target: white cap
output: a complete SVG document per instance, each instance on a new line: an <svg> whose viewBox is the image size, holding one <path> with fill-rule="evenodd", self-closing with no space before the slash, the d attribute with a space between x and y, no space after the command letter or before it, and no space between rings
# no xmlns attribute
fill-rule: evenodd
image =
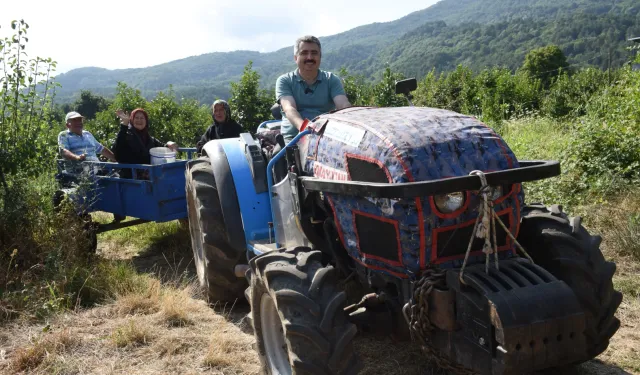
<svg viewBox="0 0 640 375"><path fill-rule="evenodd" d="M67 114L65 118L65 122L67 122L71 119L78 118L84 118L84 116L83 116L77 112L73 111L68 113Z"/></svg>

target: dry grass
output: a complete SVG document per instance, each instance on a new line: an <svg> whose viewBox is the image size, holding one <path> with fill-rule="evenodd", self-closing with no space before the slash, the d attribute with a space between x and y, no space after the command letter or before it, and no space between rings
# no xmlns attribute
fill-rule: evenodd
<svg viewBox="0 0 640 375"><path fill-rule="evenodd" d="M152 331L149 326L139 321L137 323L134 319L130 319L127 323L116 328L111 335L111 340L115 346L120 348L140 346L141 345L147 345L152 335Z"/></svg>
<svg viewBox="0 0 640 375"><path fill-rule="evenodd" d="M230 325L224 318L220 317L215 321L216 327L210 338L210 343L203 361L204 365L212 369L221 371L226 374L255 374L259 373L259 360L257 354L251 345L255 342L252 335L239 335L235 334L240 327Z"/></svg>
<svg viewBox="0 0 640 375"><path fill-rule="evenodd" d="M151 297L138 294L128 294L117 299L114 308L119 316L124 316L142 314L148 314L153 313L159 310L159 300Z"/></svg>
<svg viewBox="0 0 640 375"><path fill-rule="evenodd" d="M69 351L75 346L79 345L79 339L76 335L71 334L69 330L65 330L55 333L45 334L32 344L17 350L13 356L10 364L9 369L16 372L27 371L32 370L47 362L50 368L55 363L57 356L61 355Z"/></svg>
<svg viewBox="0 0 640 375"><path fill-rule="evenodd" d="M203 301L192 298L196 291L193 286L178 288L162 285L158 293L126 294L116 298L112 303L83 311L69 312L58 317L51 324L51 331L66 331L68 335L80 339L71 352L67 351L61 355L44 354L44 360L26 362L24 353L34 353L28 357L43 358L44 351L40 349L34 350L31 337L39 336L43 326L33 325L22 326L16 325L8 326L0 332L0 357L0 374L28 373L33 374L184 374L257 374L259 370L258 358L250 345L254 342L252 333L243 332L240 320L245 312L213 309ZM14 363L26 363L19 368L29 368L21 371ZM150 299L154 308L148 309Z"/></svg>
<svg viewBox="0 0 640 375"><path fill-rule="evenodd" d="M640 264L640 197L637 190L635 190L618 197L613 200L600 204L579 208L580 213L586 218L587 224L593 231L601 234L604 240L602 246L606 256L618 262Z"/></svg>
<svg viewBox="0 0 640 375"><path fill-rule="evenodd" d="M161 300L161 318L164 323L171 327L179 327L193 324L194 322L190 316L193 311L197 311L199 307L195 303L193 298L195 287L191 284L180 290L173 289L166 291Z"/></svg>
<svg viewBox="0 0 640 375"><path fill-rule="evenodd" d="M623 300L617 314L622 324L620 329L613 338L609 347L599 358L609 363L614 364L620 367L635 374L640 374L640 299L631 297Z"/></svg>
<svg viewBox="0 0 640 375"><path fill-rule="evenodd" d="M154 279L148 279L148 281L142 284L147 288L138 287L127 290L124 294L117 295L114 305L114 308L119 316L125 316L143 314L149 314L157 312L160 308L160 303L161 285L159 281Z"/></svg>

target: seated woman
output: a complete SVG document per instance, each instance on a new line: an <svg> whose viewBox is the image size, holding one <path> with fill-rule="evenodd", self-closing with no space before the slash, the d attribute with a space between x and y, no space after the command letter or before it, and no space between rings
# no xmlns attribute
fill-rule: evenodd
<svg viewBox="0 0 640 375"><path fill-rule="evenodd" d="M121 120L121 127L112 150L118 163L131 164L151 164L150 149L156 147L167 147L176 152L179 146L173 142L163 143L149 134L149 127L148 114L141 108L137 108L132 111L130 115L119 109L116 113ZM120 172L120 177L125 178L132 178L132 171L129 169L125 169Z"/></svg>
<svg viewBox="0 0 640 375"><path fill-rule="evenodd" d="M241 125L231 118L231 112L229 104L223 100L216 100L212 105L212 114L214 122L207 130L205 133L197 143L196 148L197 153L201 153L204 145L209 141L214 139L235 138L239 137L244 131Z"/></svg>

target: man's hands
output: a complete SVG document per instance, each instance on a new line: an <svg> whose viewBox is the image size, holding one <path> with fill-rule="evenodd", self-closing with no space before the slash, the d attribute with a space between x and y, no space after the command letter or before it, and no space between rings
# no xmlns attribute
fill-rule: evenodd
<svg viewBox="0 0 640 375"><path fill-rule="evenodd" d="M86 154L77 155L73 153L66 149L62 148L61 151L61 156L65 159L73 161L84 161L86 158Z"/></svg>
<svg viewBox="0 0 640 375"><path fill-rule="evenodd" d="M124 125L128 125L130 122L130 114L127 113L121 109L120 109L116 111L116 114L119 119L120 118L122 124Z"/></svg>
<svg viewBox="0 0 640 375"><path fill-rule="evenodd" d="M178 150L178 145L174 142L171 141L167 142L165 146L173 151L177 152Z"/></svg>

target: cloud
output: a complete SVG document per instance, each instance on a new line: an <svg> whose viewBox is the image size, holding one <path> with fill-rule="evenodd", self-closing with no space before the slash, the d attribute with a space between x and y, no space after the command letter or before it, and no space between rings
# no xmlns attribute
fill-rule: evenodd
<svg viewBox="0 0 640 375"><path fill-rule="evenodd" d="M180 0L172 3L147 0L110 0L106 2L96 2L76 0L24 0L3 4L3 13L0 19L0 36L10 36L9 24L11 20L24 18L30 25L27 51L30 56L50 57L59 62L58 73L82 66L96 66L110 69L144 67L196 55L218 51L249 50L268 52L292 45L297 37L307 34L328 36L365 24L390 21L433 4L435 0L420 1L410 0L390 5L387 1L343 0L308 1L262 0Z"/></svg>

